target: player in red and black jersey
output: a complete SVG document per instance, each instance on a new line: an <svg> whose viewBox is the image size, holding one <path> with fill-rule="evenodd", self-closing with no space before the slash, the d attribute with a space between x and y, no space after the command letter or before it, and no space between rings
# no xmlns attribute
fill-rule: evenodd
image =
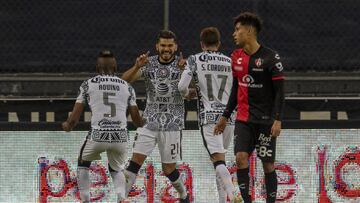
<svg viewBox="0 0 360 203"><path fill-rule="evenodd" d="M261 29L261 20L255 13L245 12L236 17L234 22L235 28L233 35L235 43L240 48L233 51L232 56L233 85L227 106L221 118L215 127L215 134L223 132L227 121L232 111L237 107L237 112L234 135L234 152L236 156L238 182L243 199L247 203L252 201L249 192L249 170L248 159L250 154L256 149L257 155L262 161L265 175L265 180L267 195L266 203L272 203L276 201L277 183L277 177L274 166L276 143L276 137L279 136L281 128L282 112L284 101L283 81L284 81L283 67L278 54L272 50L260 44L257 40L257 36Z"/></svg>

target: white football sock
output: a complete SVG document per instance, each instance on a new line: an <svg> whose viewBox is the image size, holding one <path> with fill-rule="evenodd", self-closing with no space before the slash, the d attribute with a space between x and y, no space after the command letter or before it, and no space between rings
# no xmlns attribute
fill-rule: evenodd
<svg viewBox="0 0 360 203"><path fill-rule="evenodd" d="M116 195L117 193L118 202L126 199L125 188L126 183L125 176L122 170L118 172L110 172L113 182Z"/></svg>
<svg viewBox="0 0 360 203"><path fill-rule="evenodd" d="M133 184L135 183L137 174L134 173L130 171L126 170L124 172L126 184L125 187L125 194L127 198L128 196L128 195L131 189Z"/></svg>
<svg viewBox="0 0 360 203"><path fill-rule="evenodd" d="M178 179L176 181L172 182L171 183L176 190L179 194L180 199L185 199L187 196L187 192L184 184L181 177L183 176L180 175Z"/></svg>
<svg viewBox="0 0 360 203"><path fill-rule="evenodd" d="M80 197L83 202L90 202L90 183L89 172L89 168L85 167L78 167L77 170L77 178L78 188L80 193Z"/></svg>
<svg viewBox="0 0 360 203"><path fill-rule="evenodd" d="M232 178L228 170L224 164L220 164L219 166L218 164L215 170L216 170L216 175L220 177L222 181L224 188L224 189L231 200L232 199L234 198L234 193L235 189L233 184L232 182Z"/></svg>
<svg viewBox="0 0 360 203"><path fill-rule="evenodd" d="M226 195L222 181L220 176L216 175L216 182L218 193L219 199L219 203L225 203L227 202Z"/></svg>

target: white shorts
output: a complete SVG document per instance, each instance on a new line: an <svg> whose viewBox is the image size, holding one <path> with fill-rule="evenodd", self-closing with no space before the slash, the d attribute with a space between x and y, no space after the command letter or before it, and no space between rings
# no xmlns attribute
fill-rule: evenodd
<svg viewBox="0 0 360 203"><path fill-rule="evenodd" d="M158 144L159 152L162 163L175 163L181 159L181 142L182 136L181 131L152 131L145 128L138 128L134 140L133 153L137 153L149 156L152 152L157 143Z"/></svg>
<svg viewBox="0 0 360 203"><path fill-rule="evenodd" d="M80 151L80 156L79 158L86 161L101 160L101 158L100 154L105 151L106 151L109 164L111 168L117 171L119 171L123 170L128 157L127 158L127 153L128 143L126 142L116 142L112 143L106 142L98 142L90 140L85 140L85 141Z"/></svg>
<svg viewBox="0 0 360 203"><path fill-rule="evenodd" d="M232 125L227 125L223 133L218 135L214 135L214 130L215 124L206 124L201 127L201 132L203 139L203 140L205 147L210 155L214 154L215 153L226 153L234 134L234 126Z"/></svg>

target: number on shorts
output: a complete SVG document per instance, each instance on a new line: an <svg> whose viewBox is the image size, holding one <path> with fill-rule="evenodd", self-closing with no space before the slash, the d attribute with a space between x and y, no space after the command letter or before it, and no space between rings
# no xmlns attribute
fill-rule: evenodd
<svg viewBox="0 0 360 203"><path fill-rule="evenodd" d="M115 103L113 103L109 102L109 96L116 96L116 94L112 92L103 92L103 99L104 105L110 106L111 112L110 110L110 114L106 113L105 115L104 113L104 117L115 117L116 115L116 108Z"/></svg>
<svg viewBox="0 0 360 203"><path fill-rule="evenodd" d="M271 157L272 155L272 150L266 150L268 149L264 146L261 146L258 151L260 157L267 157L265 156Z"/></svg>
<svg viewBox="0 0 360 203"><path fill-rule="evenodd" d="M174 159L179 152L179 143L175 143L177 144L171 144L171 149L172 147L171 151L172 159Z"/></svg>
<svg viewBox="0 0 360 203"><path fill-rule="evenodd" d="M209 101L213 101L214 99L212 84L212 74L205 74L205 76L207 83L207 88ZM218 78L221 79L221 82L219 90L217 97L220 100L222 100L222 98L225 88L228 76L226 75L217 75Z"/></svg>

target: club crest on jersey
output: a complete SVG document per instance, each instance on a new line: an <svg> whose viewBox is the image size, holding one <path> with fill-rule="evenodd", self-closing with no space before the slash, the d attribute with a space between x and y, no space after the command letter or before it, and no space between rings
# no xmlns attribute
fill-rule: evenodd
<svg viewBox="0 0 360 203"><path fill-rule="evenodd" d="M264 60L260 58L256 59L255 60L255 65L258 67L260 67L263 63Z"/></svg>
<svg viewBox="0 0 360 203"><path fill-rule="evenodd" d="M169 70L165 68L163 68L159 69L156 73L157 77L161 78L165 78L169 77Z"/></svg>

